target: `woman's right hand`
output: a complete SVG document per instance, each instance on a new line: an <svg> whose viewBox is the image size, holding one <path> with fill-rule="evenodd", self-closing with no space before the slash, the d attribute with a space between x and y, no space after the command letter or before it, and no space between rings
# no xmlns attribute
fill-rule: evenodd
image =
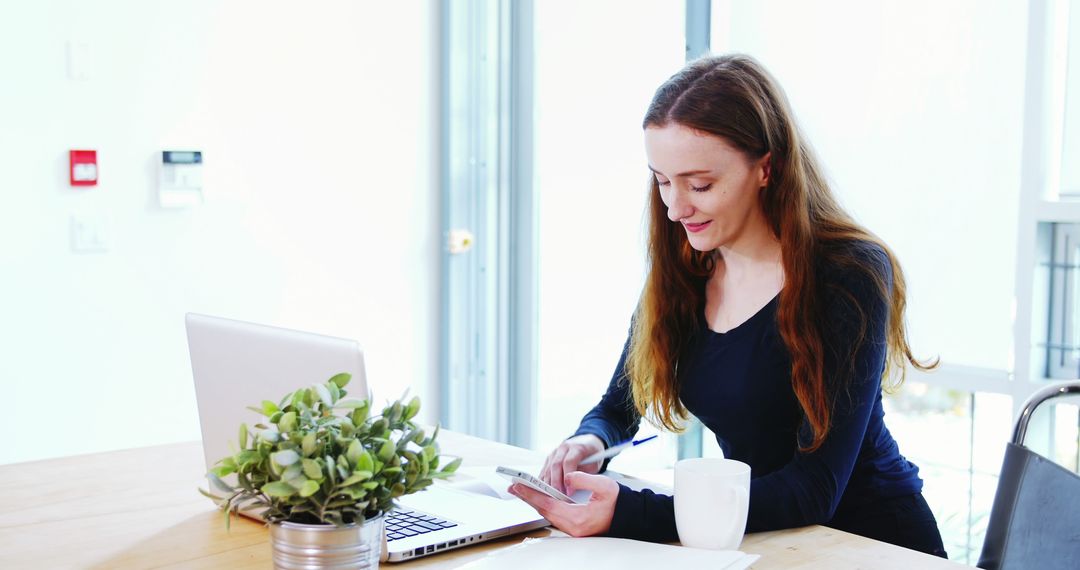
<svg viewBox="0 0 1080 570"><path fill-rule="evenodd" d="M540 473L540 478L560 491L566 493L566 486L564 480L565 474L577 471L593 474L597 474L603 462L599 461L582 465L581 461L589 456L604 450L605 446L600 438L591 434L584 434L567 439L561 444L546 458L543 468Z"/></svg>

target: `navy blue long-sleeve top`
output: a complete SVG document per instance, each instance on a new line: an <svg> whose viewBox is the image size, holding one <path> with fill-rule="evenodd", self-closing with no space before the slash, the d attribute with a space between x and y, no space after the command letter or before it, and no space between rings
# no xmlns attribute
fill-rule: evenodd
<svg viewBox="0 0 1080 570"><path fill-rule="evenodd" d="M903 457L884 423L880 385L885 363L889 302L878 291L871 278L857 269L819 265L820 284L824 285L825 378L835 395L830 430L821 447L810 453L799 451L812 441L812 432L794 394L791 382L791 358L779 334L776 319L777 297L745 322L723 334L709 329L702 309L695 337L678 361L679 396L686 408L714 433L726 457L745 462L752 467L747 532L782 529L813 524L827 524L846 509L872 509L874 499L911 495L923 489L917 467ZM673 497L621 487L609 533L613 536L665 542L677 540ZM576 434L595 434L609 447L633 437L640 423L624 371L626 347L601 402L585 415ZM862 243L854 250L861 260L891 283L891 269L883 249ZM859 314L867 315L866 327L860 327Z"/></svg>

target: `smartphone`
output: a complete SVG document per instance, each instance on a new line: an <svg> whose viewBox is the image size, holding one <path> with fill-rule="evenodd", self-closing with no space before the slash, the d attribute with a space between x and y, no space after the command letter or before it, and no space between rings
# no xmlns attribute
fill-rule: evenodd
<svg viewBox="0 0 1080 570"><path fill-rule="evenodd" d="M573 499L536 477L528 473L515 469L500 466L496 468L496 472L516 483L520 483L560 501L570 504L577 504Z"/></svg>

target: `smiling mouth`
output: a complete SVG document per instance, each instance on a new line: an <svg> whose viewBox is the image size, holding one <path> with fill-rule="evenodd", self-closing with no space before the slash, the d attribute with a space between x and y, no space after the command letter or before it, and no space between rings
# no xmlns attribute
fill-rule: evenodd
<svg viewBox="0 0 1080 570"><path fill-rule="evenodd" d="M690 232L694 233L699 232L703 230L711 224L711 220L701 223L697 223L683 222L684 227Z"/></svg>

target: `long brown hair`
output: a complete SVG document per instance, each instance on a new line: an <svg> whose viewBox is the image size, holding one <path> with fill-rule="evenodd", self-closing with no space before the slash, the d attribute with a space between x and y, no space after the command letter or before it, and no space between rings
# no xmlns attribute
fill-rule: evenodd
<svg viewBox="0 0 1080 570"><path fill-rule="evenodd" d="M756 59L743 55L703 57L691 63L658 88L643 122L643 128L666 126L673 123L723 138L753 161L770 153L768 185L759 194L764 215L781 245L786 286L780 292L776 318L780 335L791 356L791 385L814 435L803 451L817 450L828 434L836 387L827 386L824 358L826 347L822 326L824 286L816 273L820 263L860 270L870 278L890 309L886 334L887 354L883 380L895 375L901 383L907 363L924 370L937 366L937 361L925 363L914 358L907 340L904 319L906 300L904 277L895 256L883 242L858 224L838 205L816 160L797 128L783 91ZM664 428L679 432L688 412L679 399L678 360L698 328L705 304L705 285L716 264L715 253L694 251L679 224L670 223L654 176L649 207L648 273L633 325L626 370L637 411ZM891 269L891 285L884 267L874 267L848 247L835 247L856 242L875 244L884 251ZM851 357L859 345L843 348ZM864 334L868 317L861 315Z"/></svg>

